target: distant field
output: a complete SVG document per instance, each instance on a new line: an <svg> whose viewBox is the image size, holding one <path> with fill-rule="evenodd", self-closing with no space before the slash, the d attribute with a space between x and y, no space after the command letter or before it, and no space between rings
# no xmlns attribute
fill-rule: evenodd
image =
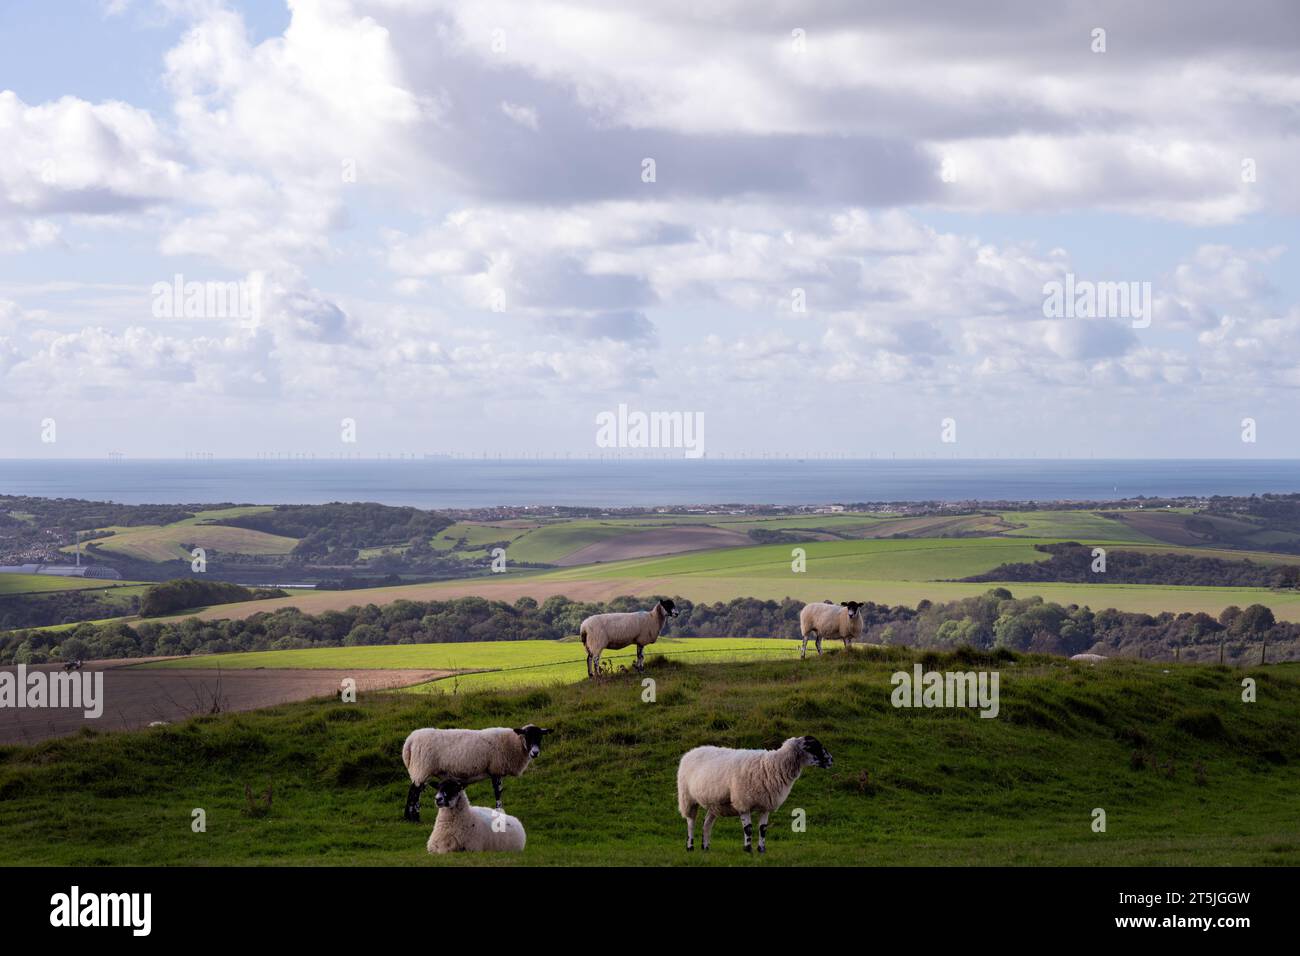
<svg viewBox="0 0 1300 956"><path fill-rule="evenodd" d="M1131 525L1119 520L1103 517L1095 512L1081 511L1032 511L1028 512L1002 512L1001 517L1007 522L1024 527L1004 532L1009 535L1042 538L1058 538L1102 542L1161 543L1158 539L1149 536Z"/></svg>
<svg viewBox="0 0 1300 956"><path fill-rule="evenodd" d="M1248 549L1266 549L1283 544L1294 545L1300 541L1300 535L1282 531L1267 530L1261 525L1243 518L1201 514L1193 515L1184 512L1163 510L1116 512L1123 522L1137 531L1160 541L1178 546L1225 545Z"/></svg>
<svg viewBox="0 0 1300 956"><path fill-rule="evenodd" d="M256 555L281 555L290 553L297 543L297 539L270 534L254 530L217 525L203 525L179 523L162 527L151 526L125 529L109 537L94 540L97 549L109 554L117 554L143 561L160 562L191 559L189 545L198 546L210 551Z"/></svg>
<svg viewBox="0 0 1300 956"><path fill-rule="evenodd" d="M49 575L21 574L0 574L0 595L11 594L29 594L71 590L100 590L132 586L134 582Z"/></svg>
<svg viewBox="0 0 1300 956"><path fill-rule="evenodd" d="M459 539L465 539L467 549L459 553L464 556L473 557L485 556L484 546L503 541L513 541L528 533L534 525L520 526L515 522L496 524L473 522L460 522L450 526L434 538L430 545L436 550L450 551Z"/></svg>
<svg viewBox="0 0 1300 956"><path fill-rule="evenodd" d="M258 555L288 554L297 543L296 539L215 524L225 519L270 511L270 506L239 506L225 509L214 509L198 512L192 517L165 525L112 526L96 530L113 532L110 536L83 541L82 548L92 544L101 551L143 561L162 562L190 558L190 552L182 545L190 543L210 550ZM72 554L77 550L75 544L60 549L63 553Z"/></svg>
<svg viewBox="0 0 1300 956"><path fill-rule="evenodd" d="M624 562L595 568L575 569L566 573L592 580L609 577L678 578L695 576L720 577L769 577L811 579L931 580L963 577L990 569L1002 563L1044 561L1050 556L1032 548L1038 541L1027 539L975 538L937 539L876 539L824 542L807 542L796 545L806 553L807 570L801 574L792 573L792 544L754 546ZM548 576L557 579L566 572L556 572Z"/></svg>
<svg viewBox="0 0 1300 956"><path fill-rule="evenodd" d="M282 670L314 669L367 670L423 669L452 671L485 670L489 673L462 674L407 689L419 693L455 693L479 689L553 685L572 683L586 678L585 652L580 643L569 641L507 641L311 649L198 656L141 665L150 669L217 668L235 670L262 668ZM660 656L689 663L705 663L798 656L798 641L755 638L662 638L646 651L647 658ZM635 658L635 649L630 648L603 655L617 668L628 667Z"/></svg>

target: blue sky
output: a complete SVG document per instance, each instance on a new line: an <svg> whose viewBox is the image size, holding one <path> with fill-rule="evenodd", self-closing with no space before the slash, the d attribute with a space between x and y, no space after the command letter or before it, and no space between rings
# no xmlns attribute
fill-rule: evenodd
<svg viewBox="0 0 1300 956"><path fill-rule="evenodd" d="M1292 457L1300 432L1293 411L1300 380L1300 281L1295 246L1299 11L1281 0L1251 0L1228 9L1200 0L1165 11L1108 1L1046 15L1041 5L1015 0L975 10L954 0L923 11L911 3L661 3L350 0L226 3L218 0L12 0L0 7L0 347L0 456L65 457L448 452L591 453L597 414L619 406L704 415L710 453ZM1086 283L1149 283L1151 321L1102 307L1084 315L1044 315L1045 286L1068 275ZM177 275L200 290L242 282L239 308L160 316L157 287ZM342 419L357 422L357 443L341 445ZM1242 442L1244 418L1256 420L1256 441ZM952 418L957 442L943 441L941 421Z"/></svg>

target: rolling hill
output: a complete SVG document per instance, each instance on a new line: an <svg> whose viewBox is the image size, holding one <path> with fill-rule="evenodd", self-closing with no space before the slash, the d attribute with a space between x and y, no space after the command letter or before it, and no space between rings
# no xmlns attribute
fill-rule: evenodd
<svg viewBox="0 0 1300 956"><path fill-rule="evenodd" d="M1300 676L1287 664L1249 671L1261 687L1258 703L1242 704L1239 672L1217 667L1116 662L1095 667L1035 656L926 655L915 659L934 670L994 669L1001 673L999 717L983 720L970 710L893 708L890 675L915 661L903 648L810 660L691 664L651 659L656 701L644 702L641 681L632 675L570 686L447 694L371 693L354 705L326 699L243 714L208 716L146 731L83 735L0 751L0 865L266 865L810 865L1294 865L1300 862L1294 807L1300 761ZM416 726L516 726L529 720L556 730L526 775L505 783L506 808L528 828L528 848L521 856L429 856L423 847L433 818L416 827L399 819L407 782L400 758L401 740ZM698 744L773 748L785 737L811 733L836 757L831 771L807 770L772 823L767 857L745 855L734 818L719 822L710 854L684 852L684 825L675 807L674 772L680 754ZM249 814L244 786L275 792L270 814ZM207 812L206 833L189 830L194 806ZM469 788L474 803L491 801L487 783ZM806 832L790 827L794 810L806 813ZM1097 808L1106 812L1106 832L1091 829Z"/></svg>

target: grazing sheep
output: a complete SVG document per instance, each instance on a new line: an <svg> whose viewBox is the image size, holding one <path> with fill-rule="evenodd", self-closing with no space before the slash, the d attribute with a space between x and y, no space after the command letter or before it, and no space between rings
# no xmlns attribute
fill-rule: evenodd
<svg viewBox="0 0 1300 956"><path fill-rule="evenodd" d="M637 653L635 666L639 673L644 670L644 647L656 641L667 618L679 615L673 601L665 599L658 602L652 610L623 613L606 613L590 616L583 620L580 627L580 636L587 653L587 668L589 678L595 678L598 672L601 654L606 650L617 650L636 643Z"/></svg>
<svg viewBox="0 0 1300 956"><path fill-rule="evenodd" d="M404 742L402 756L411 780L403 818L411 822L420 822L420 794L429 779L457 778L465 785L487 778L491 778L498 811L502 808L502 777L520 776L540 752L542 737L552 731L529 724L519 728L490 728L479 730L423 728L413 731Z"/></svg>
<svg viewBox="0 0 1300 956"><path fill-rule="evenodd" d="M765 838L769 815L783 805L804 767L814 764L822 768L832 767L832 757L814 736L788 738L777 750L740 750L710 746L696 747L681 758L677 774L679 811L687 823L687 851L693 850L695 822L698 807L706 808L702 837L702 849L708 851L713 824L719 816L739 816L743 826L745 852L752 852L752 833L751 814L759 813L759 853L765 853Z"/></svg>
<svg viewBox="0 0 1300 956"><path fill-rule="evenodd" d="M496 810L471 805L464 791L465 783L450 777L439 784L435 800L439 808L433 829L426 845L428 853L473 852L519 852L524 850L526 837L524 829L519 819Z"/></svg>
<svg viewBox="0 0 1300 956"><path fill-rule="evenodd" d="M860 610L865 605L855 601L842 602L838 605L828 602L808 604L802 610L800 616L800 627L802 638L801 659L806 659L806 648L810 636L815 638L817 655L821 655L823 638L836 638L844 640L845 649L851 649L852 642L862 636L864 622Z"/></svg>
<svg viewBox="0 0 1300 956"><path fill-rule="evenodd" d="M1079 653L1068 658L1073 661L1096 663L1107 660L1106 656L1092 653Z"/></svg>

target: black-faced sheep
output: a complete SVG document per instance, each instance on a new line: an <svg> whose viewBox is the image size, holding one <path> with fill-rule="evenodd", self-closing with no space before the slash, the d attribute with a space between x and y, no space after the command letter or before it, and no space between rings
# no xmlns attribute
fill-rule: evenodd
<svg viewBox="0 0 1300 956"><path fill-rule="evenodd" d="M420 819L420 793L430 779L456 778L464 785L491 778L498 811L502 806L502 777L520 776L540 753L542 738L552 731L529 724L519 728L491 728L480 730L424 728L412 732L404 742L402 756L411 781L404 813L405 820L418 823Z"/></svg>
<svg viewBox="0 0 1300 956"><path fill-rule="evenodd" d="M740 750L710 746L697 747L684 755L679 764L677 778L679 811L687 823L687 851L694 849L695 820L699 806L706 810L702 834L702 849L708 850L713 824L719 816L739 816L743 826L745 852L752 852L752 814L759 813L759 853L765 852L765 837L769 815L782 806L805 766L814 765L825 769L833 765L832 757L814 736L788 738L777 750Z"/></svg>
<svg viewBox="0 0 1300 956"><path fill-rule="evenodd" d="M673 601L664 599L658 602L651 611L596 614L583 620L580 627L580 636L587 653L587 669L589 678L595 678L598 674L601 654L606 650L616 650L634 644L638 647L635 666L639 672L644 670L644 647L656 641L667 618L678 616Z"/></svg>
<svg viewBox="0 0 1300 956"><path fill-rule="evenodd" d="M864 604L849 600L838 605L828 602L807 604L802 610L800 616L800 627L802 638L801 659L806 658L806 648L810 636L815 638L817 655L821 655L823 638L843 639L846 649L850 649L853 641L861 637L863 632L863 617L860 611Z"/></svg>
<svg viewBox="0 0 1300 956"><path fill-rule="evenodd" d="M439 784L435 800L438 810L434 826L426 846L428 853L472 852L517 852L524 850L526 837L523 826L518 818L483 807L471 806L464 790L464 782L450 777Z"/></svg>

